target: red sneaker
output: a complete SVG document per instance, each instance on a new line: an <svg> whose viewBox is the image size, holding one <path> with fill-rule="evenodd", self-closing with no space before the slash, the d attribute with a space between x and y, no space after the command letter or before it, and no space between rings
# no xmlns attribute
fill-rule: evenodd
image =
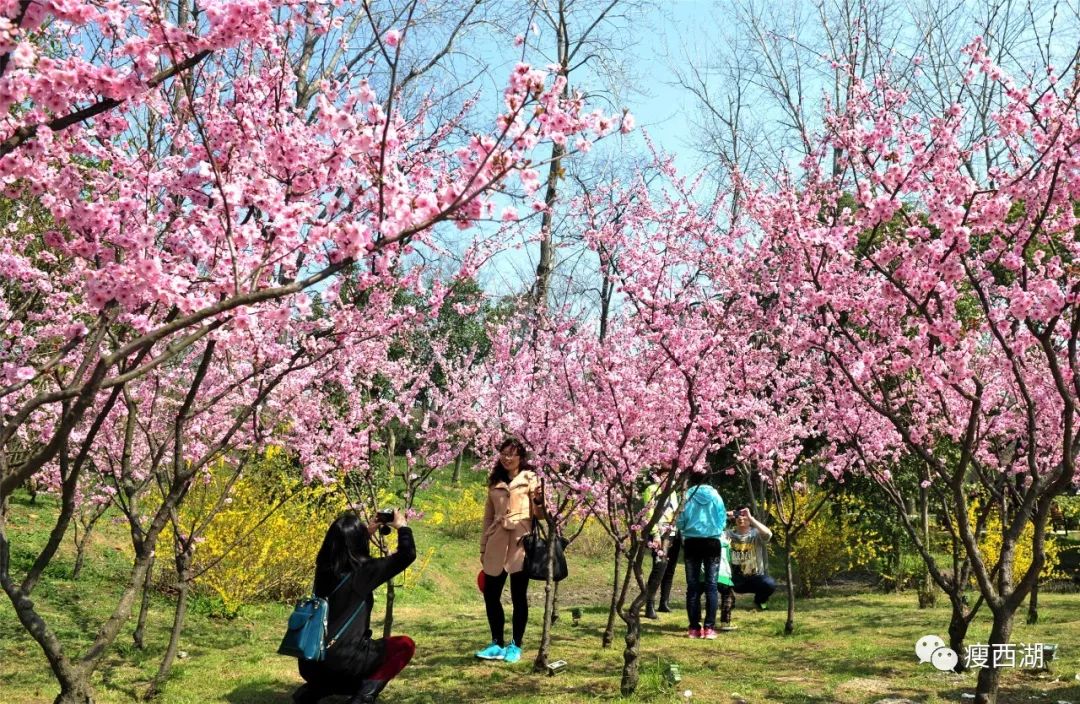
<svg viewBox="0 0 1080 704"><path fill-rule="evenodd" d="M690 628L687 634L688 638L693 639L699 639L702 637L702 633L700 629Z"/></svg>
<svg viewBox="0 0 1080 704"><path fill-rule="evenodd" d="M701 638L706 639L712 640L717 638L717 631L712 628L705 627L701 633Z"/></svg>

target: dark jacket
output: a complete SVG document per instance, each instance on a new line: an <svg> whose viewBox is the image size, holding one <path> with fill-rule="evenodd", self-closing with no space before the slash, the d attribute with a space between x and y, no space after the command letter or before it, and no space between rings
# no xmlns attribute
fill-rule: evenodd
<svg viewBox="0 0 1080 704"><path fill-rule="evenodd" d="M336 593L329 595L345 576L328 571L316 571L314 590L317 595L328 596L329 607L327 637L331 639L363 600L364 605L359 614L333 647L329 648L322 662L299 660L300 675L309 682L322 684L346 694L355 691L356 683L377 667L382 658L384 647L382 639L371 639L370 624L374 590L405 570L417 557L411 528L405 527L398 530L398 550L387 557L366 560Z"/></svg>

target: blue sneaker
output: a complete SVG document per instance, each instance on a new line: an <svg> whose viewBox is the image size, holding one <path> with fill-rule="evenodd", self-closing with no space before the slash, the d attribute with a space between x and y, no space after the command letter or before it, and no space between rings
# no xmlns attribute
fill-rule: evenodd
<svg viewBox="0 0 1080 704"><path fill-rule="evenodd" d="M498 645L496 642L492 641L487 647L475 653L476 657L485 660L503 660L508 649Z"/></svg>
<svg viewBox="0 0 1080 704"><path fill-rule="evenodd" d="M505 649L503 657L503 660L508 663L515 663L519 661L522 653L520 648L516 643L512 642Z"/></svg>

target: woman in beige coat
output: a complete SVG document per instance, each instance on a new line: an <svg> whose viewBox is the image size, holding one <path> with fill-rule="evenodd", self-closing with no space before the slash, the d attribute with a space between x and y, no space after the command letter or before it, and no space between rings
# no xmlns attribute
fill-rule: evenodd
<svg viewBox="0 0 1080 704"><path fill-rule="evenodd" d="M499 458L489 478L480 551L484 577L484 598L492 639L491 644L476 653L477 658L515 663L520 659L522 641L528 617L527 587L529 579L524 570L524 549L522 538L530 532L532 518L543 516L543 499L539 480L525 462L525 447L517 439L506 439L499 448ZM505 617L500 597L509 575L513 608L512 627L513 639L508 646L504 641Z"/></svg>

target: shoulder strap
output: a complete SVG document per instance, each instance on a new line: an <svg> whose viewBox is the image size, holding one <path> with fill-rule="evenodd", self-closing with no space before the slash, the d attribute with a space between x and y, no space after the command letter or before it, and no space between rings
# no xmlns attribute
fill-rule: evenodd
<svg viewBox="0 0 1080 704"><path fill-rule="evenodd" d="M325 647L328 649L333 646L337 641L348 629L364 607L367 601L361 601L349 618L331 639Z"/></svg>
<svg viewBox="0 0 1080 704"><path fill-rule="evenodd" d="M336 587L332 591L328 596L332 596L334 594L343 587L346 582L352 577L353 573L350 572L349 574L345 575Z"/></svg>

